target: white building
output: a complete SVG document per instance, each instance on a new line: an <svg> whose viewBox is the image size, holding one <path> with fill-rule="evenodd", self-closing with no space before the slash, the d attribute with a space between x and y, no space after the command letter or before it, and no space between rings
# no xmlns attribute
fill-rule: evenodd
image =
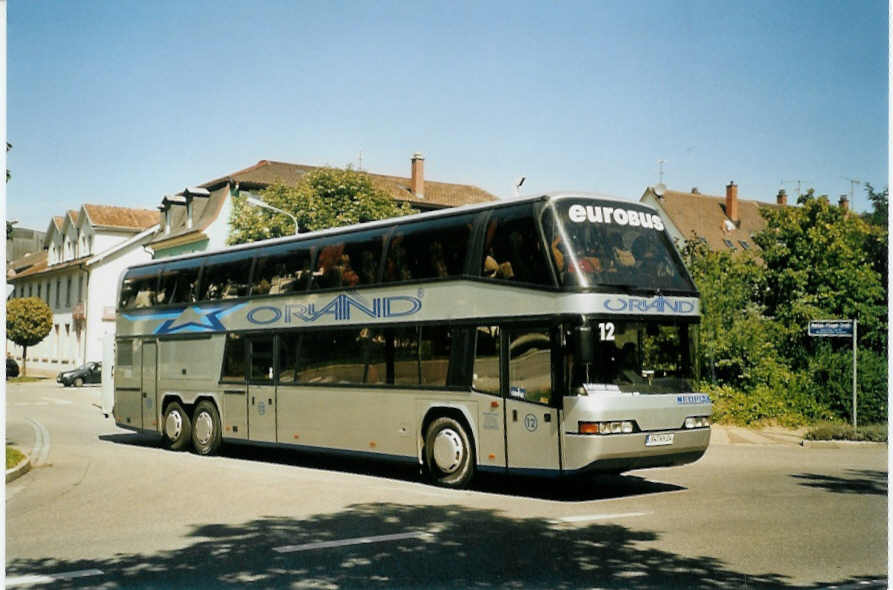
<svg viewBox="0 0 893 590"><path fill-rule="evenodd" d="M84 204L78 211L68 211L63 217L54 217L49 224L42 252L28 255L9 264L7 268L7 282L14 288L11 297L37 297L47 303L53 312L53 326L49 335L41 343L28 348L28 370L53 373L78 366L86 361L102 361L104 335L115 333L114 314L118 281L123 268L152 258L144 247L159 228L159 215L157 211L112 206ZM7 340L7 349L19 362L22 358L22 348Z"/></svg>

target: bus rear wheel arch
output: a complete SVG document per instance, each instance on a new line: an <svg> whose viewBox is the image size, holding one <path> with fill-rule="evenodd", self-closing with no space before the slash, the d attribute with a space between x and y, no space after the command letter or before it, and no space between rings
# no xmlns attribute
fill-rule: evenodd
<svg viewBox="0 0 893 590"><path fill-rule="evenodd" d="M181 451L186 450L191 442L192 436L192 423L189 415L183 407L178 401L170 401L165 408L163 418L163 434L165 445L168 449L175 451Z"/></svg>
<svg viewBox="0 0 893 590"><path fill-rule="evenodd" d="M451 416L442 415L431 420L425 431L424 462L427 473L432 482L439 486L458 489L467 487L474 475L476 462L473 440L464 421Z"/></svg>
<svg viewBox="0 0 893 590"><path fill-rule="evenodd" d="M200 455L213 455L219 450L222 441L221 424L219 413L215 404L206 399L200 401L196 404L193 416L192 441L195 452Z"/></svg>

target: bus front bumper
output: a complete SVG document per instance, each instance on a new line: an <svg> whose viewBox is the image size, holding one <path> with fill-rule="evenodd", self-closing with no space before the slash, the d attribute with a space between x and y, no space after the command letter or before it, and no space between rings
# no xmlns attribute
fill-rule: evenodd
<svg viewBox="0 0 893 590"><path fill-rule="evenodd" d="M691 430L675 430L609 435L584 435L568 433L564 438L564 450L563 471L567 474L584 474L590 472L617 473L634 469L675 466L694 462L703 456L708 446L710 438L710 427Z"/></svg>

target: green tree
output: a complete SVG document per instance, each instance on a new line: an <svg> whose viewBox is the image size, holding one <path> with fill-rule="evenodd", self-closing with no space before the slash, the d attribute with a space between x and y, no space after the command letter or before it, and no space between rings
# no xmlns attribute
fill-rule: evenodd
<svg viewBox="0 0 893 590"><path fill-rule="evenodd" d="M700 360L704 376L713 383L740 386L753 380L754 367L771 353L772 344L762 326L762 310L756 302L763 285L762 268L750 252L736 253L713 251L705 244L696 240L689 240L683 250L683 256L700 292L702 309Z"/></svg>
<svg viewBox="0 0 893 590"><path fill-rule="evenodd" d="M767 208L762 211L768 226L755 237L755 242L761 247L765 268L766 285L761 302L765 306L766 314L777 319L784 326L783 353L801 366L805 366L808 338L805 328L809 320L828 318L857 318L860 325L860 344L881 351L886 347L886 286L873 258L876 238L873 228L861 218L829 203L826 197L816 197L811 190L802 200L801 206L772 209Z"/></svg>
<svg viewBox="0 0 893 590"><path fill-rule="evenodd" d="M874 225L880 226L886 229L888 225L888 188L886 187L881 191L875 191L872 185L866 182L865 187L868 198L872 205L872 211L864 215L865 220Z"/></svg>
<svg viewBox="0 0 893 590"><path fill-rule="evenodd" d="M34 297L12 299L7 302L7 315L6 322L7 338L17 344L23 347L23 360L22 375L26 373L27 353L27 347L35 345L42 341L51 331L53 317L52 312L47 304L41 299Z"/></svg>
<svg viewBox="0 0 893 590"><path fill-rule="evenodd" d="M366 222L414 213L407 203L398 203L388 194L374 185L368 174L349 169L319 168L306 173L297 185L289 186L277 182L266 189L261 196L266 203L296 216L301 232ZM294 224L289 217L244 203L236 198L231 218L231 231L228 244L236 244L289 235L294 232Z"/></svg>

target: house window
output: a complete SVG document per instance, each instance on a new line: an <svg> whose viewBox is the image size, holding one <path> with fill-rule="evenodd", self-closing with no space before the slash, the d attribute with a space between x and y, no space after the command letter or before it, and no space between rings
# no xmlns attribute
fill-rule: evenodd
<svg viewBox="0 0 893 590"><path fill-rule="evenodd" d="M739 243L744 250L749 250L750 248L750 244L746 241L743 240L739 240Z"/></svg>
<svg viewBox="0 0 893 590"><path fill-rule="evenodd" d="M78 276L78 303L82 303L83 301L83 296L82 298L83 290L83 275Z"/></svg>
<svg viewBox="0 0 893 590"><path fill-rule="evenodd" d="M67 277L66 299L66 307L70 307L71 305L71 301L72 281L71 277Z"/></svg>
<svg viewBox="0 0 893 590"><path fill-rule="evenodd" d="M61 305L60 304L61 279L57 279L56 284L55 305L57 308Z"/></svg>
<svg viewBox="0 0 893 590"><path fill-rule="evenodd" d="M46 301L47 305L50 305L51 301L51 291L52 285L51 281L47 281Z"/></svg>
<svg viewBox="0 0 893 590"><path fill-rule="evenodd" d="M42 283L38 283L37 288L37 296L38 298L42 298Z"/></svg>
<svg viewBox="0 0 893 590"><path fill-rule="evenodd" d="M33 293L32 289L34 285L30 284L28 286L28 297L31 297Z"/></svg>
<svg viewBox="0 0 893 590"><path fill-rule="evenodd" d="M737 249L731 241L732 240L727 239L723 239L723 241L728 248L732 250L736 250Z"/></svg>

